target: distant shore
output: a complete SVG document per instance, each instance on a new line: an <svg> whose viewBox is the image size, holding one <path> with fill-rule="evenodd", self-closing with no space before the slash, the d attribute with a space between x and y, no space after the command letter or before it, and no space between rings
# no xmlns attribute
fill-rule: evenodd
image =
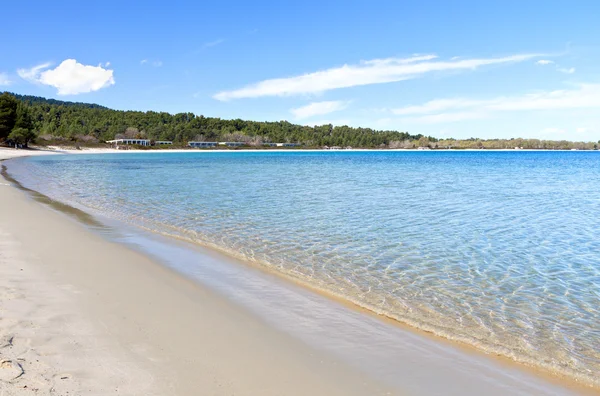
<svg viewBox="0 0 600 396"><path fill-rule="evenodd" d="M130 149L118 149L106 147L83 147L77 148L73 146L33 146L28 149L17 149L4 147L0 147L1 151L6 153L13 152L15 156L49 154L96 154L111 153L115 154L138 153L224 153L247 152L366 152L465 152L469 151L484 152L565 152L569 151L586 152L599 152L599 150L549 149L438 149L427 150L415 149L376 149L360 148L344 149L298 148L288 149L254 148L217 149L175 148L145 149L132 148ZM10 157L9 153L4 155Z"/></svg>

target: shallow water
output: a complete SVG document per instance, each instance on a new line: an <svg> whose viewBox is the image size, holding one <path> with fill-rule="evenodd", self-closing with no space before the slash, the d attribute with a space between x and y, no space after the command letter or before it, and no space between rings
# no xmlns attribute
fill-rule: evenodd
<svg viewBox="0 0 600 396"><path fill-rule="evenodd" d="M600 371L600 170L600 152L366 152L210 153L167 153L32 157L7 163L8 171L26 186L59 200L155 231L218 248L289 275L417 327L525 362L596 382Z"/></svg>

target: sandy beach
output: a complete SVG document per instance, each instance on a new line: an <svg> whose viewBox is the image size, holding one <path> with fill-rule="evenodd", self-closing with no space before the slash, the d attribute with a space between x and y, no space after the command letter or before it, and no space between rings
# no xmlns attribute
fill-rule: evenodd
<svg viewBox="0 0 600 396"><path fill-rule="evenodd" d="M0 395L54 394L193 395L225 395L388 394L390 390L340 362L276 330L228 301L139 254L119 245L111 243L87 230L83 225L28 198L26 194L2 180L0 189ZM27 152L1 150L0 158L13 157Z"/></svg>

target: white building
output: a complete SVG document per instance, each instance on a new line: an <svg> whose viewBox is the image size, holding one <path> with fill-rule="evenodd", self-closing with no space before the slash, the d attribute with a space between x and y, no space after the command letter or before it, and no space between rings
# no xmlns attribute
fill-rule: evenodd
<svg viewBox="0 0 600 396"><path fill-rule="evenodd" d="M189 147L200 148L206 148L215 147L217 144L217 142L202 142L192 141L187 143Z"/></svg>
<svg viewBox="0 0 600 396"><path fill-rule="evenodd" d="M174 143L171 141L155 141L154 144L157 145L171 145Z"/></svg>
<svg viewBox="0 0 600 396"><path fill-rule="evenodd" d="M276 146L279 147L296 147L301 145L298 143L276 143Z"/></svg>
<svg viewBox="0 0 600 396"><path fill-rule="evenodd" d="M106 142L108 143L115 146L117 148L121 145L135 145L146 146L150 146L150 140L144 139L114 139L116 140L111 140Z"/></svg>

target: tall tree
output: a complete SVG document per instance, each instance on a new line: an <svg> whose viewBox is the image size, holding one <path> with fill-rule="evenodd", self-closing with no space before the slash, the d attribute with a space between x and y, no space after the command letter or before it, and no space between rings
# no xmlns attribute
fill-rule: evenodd
<svg viewBox="0 0 600 396"><path fill-rule="evenodd" d="M13 128L22 128L28 130L33 130L34 128L33 122L30 111L28 106L22 102L19 102L16 111L16 117L15 124Z"/></svg>
<svg viewBox="0 0 600 396"><path fill-rule="evenodd" d="M27 147L29 142L33 141L35 139L36 135L33 129L33 121L29 109L23 102L18 103L16 111L16 119L13 127L9 135L8 134L8 139L14 142L14 143L24 145L22 146Z"/></svg>
<svg viewBox="0 0 600 396"><path fill-rule="evenodd" d="M8 137L15 125L17 116L17 108L19 103L16 98L11 95L7 93L3 93L0 97L0 141L2 141Z"/></svg>

